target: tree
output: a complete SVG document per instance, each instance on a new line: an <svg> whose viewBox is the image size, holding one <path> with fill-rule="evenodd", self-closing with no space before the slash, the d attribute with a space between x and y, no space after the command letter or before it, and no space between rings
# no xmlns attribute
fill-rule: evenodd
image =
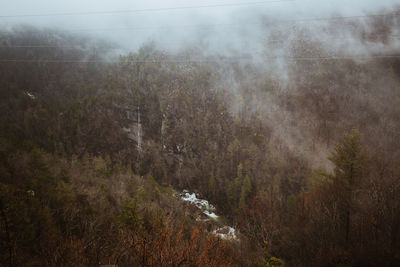
<svg viewBox="0 0 400 267"><path fill-rule="evenodd" d="M246 202L246 197L247 199L249 192L250 194L251 186L251 181L248 175L246 175L244 181L242 185L240 198L239 203L239 209L243 210L245 206Z"/></svg>
<svg viewBox="0 0 400 267"><path fill-rule="evenodd" d="M215 176L213 172L210 177L208 186L209 188L209 192L212 198L213 197L215 196L216 185Z"/></svg>
<svg viewBox="0 0 400 267"><path fill-rule="evenodd" d="M366 155L362 148L360 139L360 135L358 131L354 131L349 134L346 134L342 143L337 145L332 155L329 159L335 164L333 183L334 188L337 189L338 200L342 213L342 217L344 221L345 235L345 240L348 244L351 224L351 218L353 207L353 196L359 184L362 179L366 160Z"/></svg>

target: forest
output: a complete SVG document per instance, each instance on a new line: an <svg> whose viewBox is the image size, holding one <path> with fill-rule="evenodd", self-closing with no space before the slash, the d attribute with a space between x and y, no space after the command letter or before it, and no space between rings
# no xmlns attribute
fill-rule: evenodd
<svg viewBox="0 0 400 267"><path fill-rule="evenodd" d="M137 51L115 56L116 44L73 33L23 25L0 33L0 266L400 266L400 48L397 32L400 22L398 14L368 17L364 19L326 23L324 31L333 34L350 33L364 51L351 57L340 47L328 44L301 26L289 36L272 25L272 34L257 57L234 58L221 55L210 55L193 46L174 52L163 50L155 41L144 44ZM220 216L218 220L200 220L197 207L180 200L179 193L186 189L213 204ZM237 239L224 238L212 233L216 226L235 227ZM270 52L282 49L282 42L291 57L273 57Z"/></svg>

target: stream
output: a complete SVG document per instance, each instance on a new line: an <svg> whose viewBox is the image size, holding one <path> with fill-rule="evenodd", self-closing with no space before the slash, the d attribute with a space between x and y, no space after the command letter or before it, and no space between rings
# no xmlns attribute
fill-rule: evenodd
<svg viewBox="0 0 400 267"><path fill-rule="evenodd" d="M219 217L215 212L216 208L206 200L197 198L196 193L191 193L187 190L183 190L179 195L181 200L188 202L194 205L199 209L207 216L207 219L202 219L198 218L197 220L206 221L213 220L217 222ZM239 240L237 236L236 231L233 227L225 225L216 229L212 231L213 234L220 237L221 239L230 240Z"/></svg>

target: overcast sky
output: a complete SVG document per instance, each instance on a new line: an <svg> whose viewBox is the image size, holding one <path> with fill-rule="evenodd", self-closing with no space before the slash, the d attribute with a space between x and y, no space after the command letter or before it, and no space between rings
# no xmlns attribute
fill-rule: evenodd
<svg viewBox="0 0 400 267"><path fill-rule="evenodd" d="M340 15L345 16L362 15L366 13L375 13L389 12L395 6L400 5L400 0L300 0L276 2L267 3L261 0L152 0L144 1L122 0L70 0L66 1L46 0L0 0L0 26L9 27L20 24L26 24L41 27L61 28L87 35L95 35L116 42L129 49L135 49L144 42L152 40L163 44L168 47L178 47L184 44L194 42L223 47L229 42L236 42L236 46L240 49L245 48L263 38L263 33L257 30L257 24L261 15L281 20L290 19L336 16ZM139 12L62 15L60 13L124 11L146 9L148 10ZM184 7L194 7L203 6L198 8L171 9L156 11L147 9ZM220 5L227 5L225 6L204 7L208 5ZM200 25L214 25L214 27L200 27ZM47 15L45 16L24 16L26 15ZM59 14L53 16L48 14Z"/></svg>

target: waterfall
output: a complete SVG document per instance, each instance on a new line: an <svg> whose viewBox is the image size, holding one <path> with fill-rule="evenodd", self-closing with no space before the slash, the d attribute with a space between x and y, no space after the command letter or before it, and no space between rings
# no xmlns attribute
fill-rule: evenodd
<svg viewBox="0 0 400 267"><path fill-rule="evenodd" d="M161 137L160 135L161 139L160 137L161 141L161 145L162 149L165 149L164 137L165 133L166 122L166 118L165 114L162 115L161 130Z"/></svg>
<svg viewBox="0 0 400 267"><path fill-rule="evenodd" d="M140 108L138 105L138 117L137 124L138 122L137 133L137 148L139 153L141 152L142 146L142 129L140 113Z"/></svg>

